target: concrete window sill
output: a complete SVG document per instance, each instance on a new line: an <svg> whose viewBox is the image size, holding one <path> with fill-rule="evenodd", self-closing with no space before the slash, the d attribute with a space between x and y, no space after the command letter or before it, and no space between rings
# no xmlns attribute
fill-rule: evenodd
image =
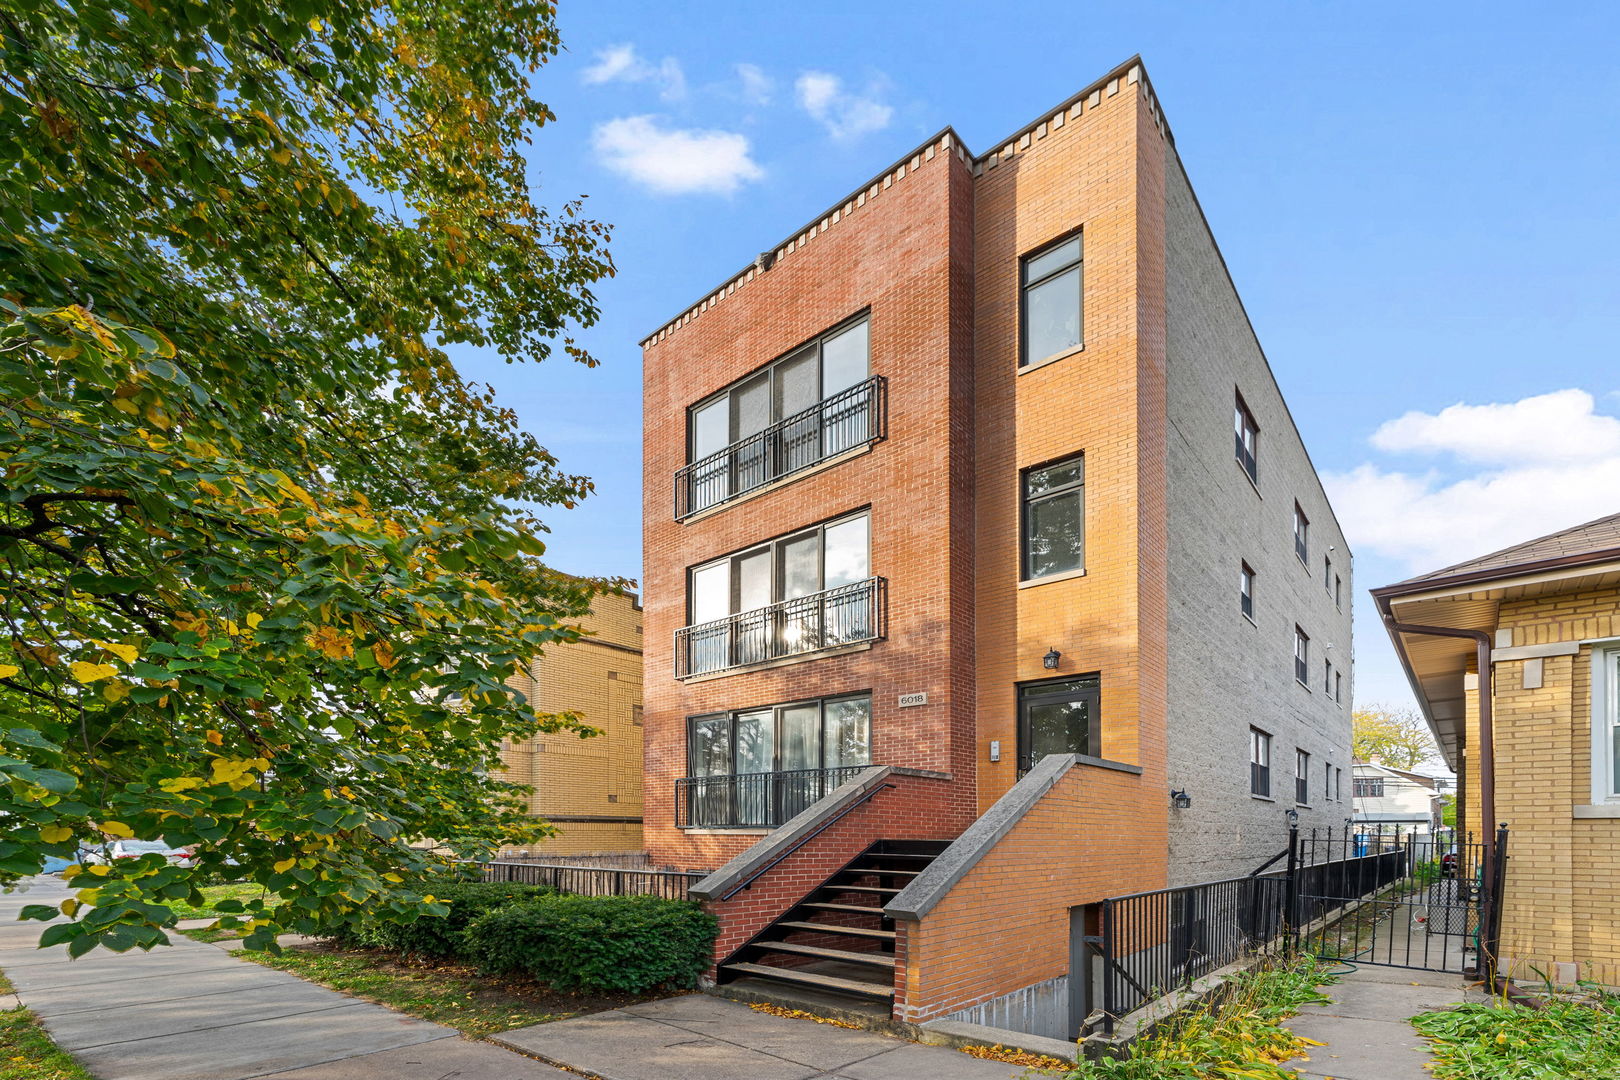
<svg viewBox="0 0 1620 1080"><path fill-rule="evenodd" d="M1019 589L1031 588L1041 585L1085 577L1086 573L1085 567L1078 569L1046 575L1036 578L1020 581L1018 585Z"/></svg>
<svg viewBox="0 0 1620 1080"><path fill-rule="evenodd" d="M1056 353L1037 361L1023 365L1018 370L1017 375L1023 375L1058 362L1065 359L1083 352L1085 347L1083 343L1070 349Z"/></svg>

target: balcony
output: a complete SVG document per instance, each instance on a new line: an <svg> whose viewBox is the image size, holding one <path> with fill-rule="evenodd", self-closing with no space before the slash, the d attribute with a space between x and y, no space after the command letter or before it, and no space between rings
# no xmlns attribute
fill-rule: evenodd
<svg viewBox="0 0 1620 1080"><path fill-rule="evenodd" d="M675 520L683 520L699 512L742 497L769 484L812 467L839 454L872 443L884 437L886 418L884 378L874 375L717 452L680 468L675 475Z"/></svg>
<svg viewBox="0 0 1620 1080"><path fill-rule="evenodd" d="M884 578L874 577L677 630L675 640L675 678L686 679L878 640L883 636L883 610Z"/></svg>
<svg viewBox="0 0 1620 1080"><path fill-rule="evenodd" d="M842 767L732 775L680 778L676 780L675 813L677 828L776 828L871 766L862 764Z"/></svg>

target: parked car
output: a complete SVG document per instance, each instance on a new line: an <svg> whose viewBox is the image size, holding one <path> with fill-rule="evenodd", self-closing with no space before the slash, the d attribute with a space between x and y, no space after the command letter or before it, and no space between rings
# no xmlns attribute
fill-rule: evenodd
<svg viewBox="0 0 1620 1080"><path fill-rule="evenodd" d="M190 863L190 851L174 848L162 841L118 839L108 844L105 850L109 853L112 860L134 858L153 853L162 854L171 864L187 867ZM81 861L90 864L105 864L109 857L101 850L92 850L84 853Z"/></svg>

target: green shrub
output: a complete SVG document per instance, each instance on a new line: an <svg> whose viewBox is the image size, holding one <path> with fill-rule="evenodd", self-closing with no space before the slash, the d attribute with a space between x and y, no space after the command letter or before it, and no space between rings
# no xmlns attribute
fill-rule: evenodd
<svg viewBox="0 0 1620 1080"><path fill-rule="evenodd" d="M642 993L664 985L689 988L709 965L718 922L695 903L642 896L602 897L559 895L497 909L476 920L466 931L466 953L490 973L521 973L558 989L610 990Z"/></svg>
<svg viewBox="0 0 1620 1080"><path fill-rule="evenodd" d="M446 916L422 916L409 923L395 923L372 919L363 919L358 927L338 927L330 936L345 944L384 949L407 954L443 958L463 955L463 937L470 923L489 912L515 902L527 902L556 894L550 886L504 883L437 881L424 886L424 891L450 907Z"/></svg>

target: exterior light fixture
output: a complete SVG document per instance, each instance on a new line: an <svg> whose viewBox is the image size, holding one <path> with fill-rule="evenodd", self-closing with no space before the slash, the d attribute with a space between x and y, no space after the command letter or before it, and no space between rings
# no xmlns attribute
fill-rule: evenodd
<svg viewBox="0 0 1620 1080"><path fill-rule="evenodd" d="M1057 649L1051 647L1042 659L1044 669L1053 670L1057 669L1062 655Z"/></svg>
<svg viewBox="0 0 1620 1080"><path fill-rule="evenodd" d="M1290 827L1296 827L1299 819L1299 813L1296 809L1291 808L1285 811L1285 816Z"/></svg>
<svg viewBox="0 0 1620 1080"><path fill-rule="evenodd" d="M1177 809L1186 809L1192 807L1192 797L1183 789L1173 789L1170 794L1172 806Z"/></svg>

